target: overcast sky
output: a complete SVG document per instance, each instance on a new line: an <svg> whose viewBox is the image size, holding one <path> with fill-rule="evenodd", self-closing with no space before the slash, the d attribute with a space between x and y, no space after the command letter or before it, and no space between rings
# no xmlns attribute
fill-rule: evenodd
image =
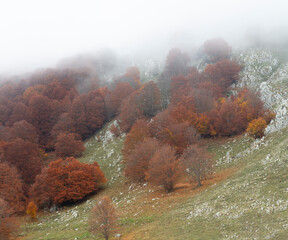
<svg viewBox="0 0 288 240"><path fill-rule="evenodd" d="M198 44L208 38L222 37L231 44L236 44L238 40L242 40L247 32L264 32L268 35L276 29L288 29L288 0L178 0L174 1L166 0L63 0L1 0L0 5L0 73L16 73L24 71L31 71L37 68L54 66L60 59L84 52L94 52L101 48L109 48L116 49L119 53L136 52L142 49L146 50L165 46L174 47L178 45Z"/></svg>

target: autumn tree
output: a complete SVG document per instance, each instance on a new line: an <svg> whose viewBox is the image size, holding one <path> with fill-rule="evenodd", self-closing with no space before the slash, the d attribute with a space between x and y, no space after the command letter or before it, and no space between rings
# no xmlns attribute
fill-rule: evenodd
<svg viewBox="0 0 288 240"><path fill-rule="evenodd" d="M12 235L14 234L18 231L19 227L19 225L16 219L12 216L13 212L13 209L11 209L7 202L1 198L0 199L0 239L3 240L7 240L11 239Z"/></svg>
<svg viewBox="0 0 288 240"><path fill-rule="evenodd" d="M59 118L57 122L53 127L51 131L51 137L55 145L57 138L58 135L65 133L72 133L76 134L75 124L75 120L73 120L69 113L65 112L67 113L63 113Z"/></svg>
<svg viewBox="0 0 288 240"><path fill-rule="evenodd" d="M178 179L180 175L179 166L178 161L176 157L176 153L174 149L168 145L164 145L166 146L163 146L154 154L149 163L148 174L148 180L153 184L158 185L162 185L167 192L171 192L174 190L174 186Z"/></svg>
<svg viewBox="0 0 288 240"><path fill-rule="evenodd" d="M94 234L101 235L107 240L109 239L111 235L115 230L117 226L117 219L116 210L110 198L106 196L104 196L96 205L92 210L92 211L89 223L90 227L90 231Z"/></svg>
<svg viewBox="0 0 288 240"><path fill-rule="evenodd" d="M31 98L29 102L29 108L31 109L32 117L32 123L35 128L36 128L38 136L39 136L40 144L44 146L46 145L47 140L50 136L50 132L53 126L53 118L52 110L53 112L52 104L51 100L48 97L44 96L36 95L32 97Z"/></svg>
<svg viewBox="0 0 288 240"><path fill-rule="evenodd" d="M79 157L85 149L84 145L82 141L76 138L76 136L72 133L62 133L58 135L57 140L55 146L55 151L57 156L62 157Z"/></svg>
<svg viewBox="0 0 288 240"><path fill-rule="evenodd" d="M101 93L97 90L84 94L83 94L76 98L74 100L71 107L70 115L72 119L75 123L75 132L81 135L82 139L86 138L102 127L105 121L105 107L104 98Z"/></svg>
<svg viewBox="0 0 288 240"><path fill-rule="evenodd" d="M149 164L150 159L151 159L156 151L160 148L160 143L155 139L151 138L147 138L135 146L135 148L128 156L126 160L125 172L125 176L132 180L133 181L143 181L147 180L147 172Z"/></svg>
<svg viewBox="0 0 288 240"><path fill-rule="evenodd" d="M225 100L220 106L220 107L211 112L210 117L213 126L217 134L217 135L224 136L230 136L241 133L241 132L245 131L247 124L247 122L243 116L240 111L239 106L236 102L231 99L227 100Z"/></svg>
<svg viewBox="0 0 288 240"><path fill-rule="evenodd" d="M33 185L30 192L30 198L40 207L55 205L59 205L66 202L74 202L81 199L90 193L95 192L106 182L104 175L96 161L92 164L88 164L82 163L72 157L69 158L56 160L50 163L48 168L44 168L41 174L37 176L36 181Z"/></svg>
<svg viewBox="0 0 288 240"><path fill-rule="evenodd" d="M135 149L136 145L140 143L150 136L148 125L147 121L146 121L142 119L138 119L133 125L130 131L125 139L123 150L122 150L124 158L124 161L126 161L127 157L131 154L134 149Z"/></svg>
<svg viewBox="0 0 288 240"><path fill-rule="evenodd" d="M179 49L175 48L170 50L168 54L166 59L165 68L163 72L159 78L157 83L159 88L161 92L162 100L162 104L165 109L168 106L169 102L169 98L172 80L170 79L174 76L183 75L185 76L188 71L188 64L190 60L188 55L184 52L183 52Z"/></svg>
<svg viewBox="0 0 288 240"><path fill-rule="evenodd" d="M11 140L18 138L22 139L25 141L29 141L33 143L38 144L39 139L38 136L36 129L30 124L27 121L23 120L22 121L16 122L13 125L13 126L10 131L11 136Z"/></svg>
<svg viewBox="0 0 288 240"><path fill-rule="evenodd" d="M197 145L191 145L185 150L184 150L183 154L179 161L181 165L189 176L197 181L197 185L198 187L202 186L202 180L204 179L212 173L214 163L212 158L210 154L207 153L205 149L201 148Z"/></svg>
<svg viewBox="0 0 288 240"><path fill-rule="evenodd" d="M229 57L232 51L231 47L228 44L224 39L220 38L215 38L217 39L213 39L207 40L204 44L204 50L205 52L208 56L210 61L215 62Z"/></svg>
<svg viewBox="0 0 288 240"><path fill-rule="evenodd" d="M220 61L219 61L214 64L210 64L206 66L204 73L206 77L210 81L213 83L218 84L221 88L224 93L228 87L239 79L239 73L241 69L240 65L234 61L232 60L224 59Z"/></svg>
<svg viewBox="0 0 288 240"><path fill-rule="evenodd" d="M247 131L249 135L255 138L260 138L264 136L264 132L267 125L266 121L262 117L258 117L260 118L255 119L248 124L248 126Z"/></svg>
<svg viewBox="0 0 288 240"><path fill-rule="evenodd" d="M34 183L36 175L40 173L41 169L41 165L39 154L39 149L37 144L19 138L15 138L12 142L5 144L2 148L1 160L15 166L20 174L25 183L29 185Z"/></svg>
<svg viewBox="0 0 288 240"><path fill-rule="evenodd" d="M30 217L32 221L35 221L37 217L37 209L38 211L37 205L33 202L35 201L30 201L27 207L26 212Z"/></svg>
<svg viewBox="0 0 288 240"><path fill-rule="evenodd" d="M161 102L160 93L158 88L154 82L150 81L144 85L136 91L129 95L122 103L119 117L120 121L121 130L125 132L129 131L133 124L137 119L154 116L159 110L161 106Z"/></svg>
<svg viewBox="0 0 288 240"><path fill-rule="evenodd" d="M24 196L22 179L21 178L16 168L7 164L8 163L0 163L0 195L2 199L6 201L9 205L12 210L13 207L14 212L19 213L24 212L25 208L26 197Z"/></svg>
<svg viewBox="0 0 288 240"><path fill-rule="evenodd" d="M6 125L11 126L16 122L24 120L30 123L32 122L32 118L31 111L23 102L17 102L13 105L13 109L9 118L6 123Z"/></svg>
<svg viewBox="0 0 288 240"><path fill-rule="evenodd" d="M108 119L110 120L111 119L115 116L119 114L122 101L132 93L135 89L127 82L117 82L115 88L110 92L106 95L105 100L105 105Z"/></svg>
<svg viewBox="0 0 288 240"><path fill-rule="evenodd" d="M161 99L160 92L157 86L153 81L149 81L149 82L142 85L140 89L137 90L136 101L136 103L138 107L143 113L144 116L148 117L152 117L160 110L161 106Z"/></svg>
<svg viewBox="0 0 288 240"><path fill-rule="evenodd" d="M138 93L134 92L133 93L123 100L121 105L119 117L119 122L121 129L122 132L128 132L131 128L136 120L139 119L144 118L143 112L136 103L136 98L137 94Z"/></svg>

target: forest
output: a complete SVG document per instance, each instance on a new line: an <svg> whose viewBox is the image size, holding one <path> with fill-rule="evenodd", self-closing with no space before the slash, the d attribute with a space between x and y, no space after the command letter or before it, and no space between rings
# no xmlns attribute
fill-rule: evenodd
<svg viewBox="0 0 288 240"><path fill-rule="evenodd" d="M35 219L36 212L48 209L56 209L66 205L76 203L80 200L105 188L107 180L99 166L96 159L91 165L76 160L85 152L85 141L91 137L107 123L116 120L120 124L111 126L110 131L117 137L127 134L122 151L125 168L123 173L129 182L143 182L162 187L164 192L173 192L179 179L187 179L194 182L200 187L203 180L209 178L214 170L215 164L213 156L205 147L205 141L217 138L224 138L246 133L255 138L262 138L266 127L275 116L274 112L265 108L259 94L248 89L235 87L243 66L234 58L231 46L221 38L207 40L202 47L203 61L201 67L192 64L189 54L177 48L171 49L168 53L163 71L154 79L143 80L138 66L130 66L121 74L114 76L112 81L105 81L90 65L78 67L72 63L66 64L65 68L44 69L25 75L9 78L0 85L0 203L1 207L0 236L4 239L8 239L18 226L16 218L26 213ZM104 198L103 205L111 211L111 200ZM96 207L93 211L101 211L101 206Z"/></svg>

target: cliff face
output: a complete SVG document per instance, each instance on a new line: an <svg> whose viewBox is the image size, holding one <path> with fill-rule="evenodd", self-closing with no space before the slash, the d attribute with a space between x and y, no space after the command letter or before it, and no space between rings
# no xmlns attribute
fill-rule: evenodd
<svg viewBox="0 0 288 240"><path fill-rule="evenodd" d="M240 74L240 79L236 86L237 87L242 87L246 86L251 89L259 91L261 93L261 97L266 107L273 109L276 114L275 118L266 129L266 134L280 130L288 125L288 63L281 60L278 53L263 49L251 49L249 50L238 51L236 57L243 66L243 70Z"/></svg>

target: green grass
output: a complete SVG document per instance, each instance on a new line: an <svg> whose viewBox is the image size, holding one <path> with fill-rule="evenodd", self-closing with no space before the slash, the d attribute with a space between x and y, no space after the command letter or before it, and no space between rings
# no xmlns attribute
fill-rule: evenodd
<svg viewBox="0 0 288 240"><path fill-rule="evenodd" d="M121 149L123 145L124 138L115 139L105 144L93 138L89 139L86 144L86 150L81 160L86 163L97 161L107 177L108 182L103 190L89 199L75 206L67 207L56 212L43 214L39 216L38 222L23 224L23 236L27 239L62 239L97 239L88 232L88 221L91 209L101 196L107 195L112 198L120 217L119 221L120 227L118 231L123 235L123 239L153 239L158 240L187 239L191 240L202 239L287 239L288 231L288 143L288 128L268 136L263 140L254 142L250 137L240 136L232 139L215 139L208 142L208 149L214 156L217 161L216 173L229 168L238 169L234 175L197 193L190 190L183 193L180 190L167 195L163 190L146 185L130 184L122 175L123 168L122 163ZM105 131L101 131L97 136L103 136Z"/></svg>

